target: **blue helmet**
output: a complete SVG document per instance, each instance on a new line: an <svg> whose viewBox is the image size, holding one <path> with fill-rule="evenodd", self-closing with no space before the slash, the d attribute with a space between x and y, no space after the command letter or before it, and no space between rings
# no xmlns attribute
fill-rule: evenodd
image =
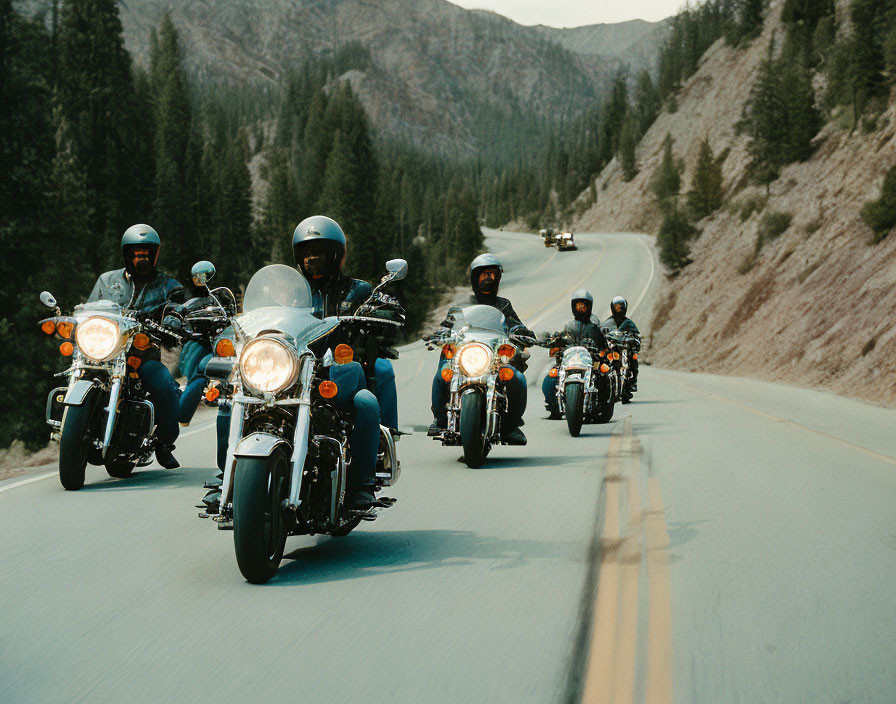
<svg viewBox="0 0 896 704"><path fill-rule="evenodd" d="M154 270L157 262L161 243L160 238L155 229L146 224L135 224L128 228L124 233L121 240L121 246L126 269L132 276L134 273L132 263L129 253L130 249L137 246L148 246L150 249L150 260Z"/></svg>
<svg viewBox="0 0 896 704"><path fill-rule="evenodd" d="M340 270L344 264L347 253L346 237L342 229L336 221L326 216L316 215L304 219L294 230L292 244L295 262L307 279L308 275L304 268L305 250L315 243L324 243L329 256L329 270L326 275L331 275Z"/></svg>
<svg viewBox="0 0 896 704"><path fill-rule="evenodd" d="M472 287L476 292L479 272L484 269L495 268L498 270L497 283L500 284L501 276L503 272L503 267L497 257L491 253L485 253L476 257L471 263L469 267L469 274Z"/></svg>

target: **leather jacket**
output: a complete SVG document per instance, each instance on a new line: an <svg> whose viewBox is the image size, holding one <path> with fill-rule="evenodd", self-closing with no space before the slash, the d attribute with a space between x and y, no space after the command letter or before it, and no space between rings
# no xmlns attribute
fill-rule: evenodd
<svg viewBox="0 0 896 704"><path fill-rule="evenodd" d="M369 297L372 291L372 286L365 281L351 278L339 273L334 276L321 288L312 287L313 314L320 318L337 315L351 315Z"/></svg>
<svg viewBox="0 0 896 704"><path fill-rule="evenodd" d="M156 270L152 279L142 286L136 286L131 276L123 268L104 273L98 279L87 301L110 300L127 309L135 309L148 313L154 317L160 317L166 303L171 302L183 303L184 297L184 289L178 281Z"/></svg>
<svg viewBox="0 0 896 704"><path fill-rule="evenodd" d="M608 345L599 325L593 322L582 322L578 320L572 320L565 325L561 335L572 345L587 339L595 345L598 350L606 349Z"/></svg>
<svg viewBox="0 0 896 704"><path fill-rule="evenodd" d="M601 324L602 328L610 330L619 330L625 332L632 332L636 334L640 334L639 330L633 321L629 318L624 318L620 324L611 316Z"/></svg>

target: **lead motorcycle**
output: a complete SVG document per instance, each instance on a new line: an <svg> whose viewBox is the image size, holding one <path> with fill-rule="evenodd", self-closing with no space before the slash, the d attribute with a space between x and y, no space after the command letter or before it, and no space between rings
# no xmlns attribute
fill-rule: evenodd
<svg viewBox="0 0 896 704"><path fill-rule="evenodd" d="M352 363L355 351L348 344L333 345L339 331L352 334L353 339L389 338L404 322L396 301L380 292L387 283L403 279L408 270L405 260L391 260L386 265L388 273L354 315L319 319L312 314L312 294L308 283L296 269L282 265L265 266L251 278L244 296L243 313L232 319L236 347L232 358L217 357L208 364L206 375L227 379L232 390L232 407L228 446L218 510L199 515L212 518L222 530L233 530L236 558L241 573L249 582L262 583L273 577L281 561L287 536L323 534L345 536L363 520L374 520L379 510L390 507L395 500L381 497L370 510L354 513L343 508L351 453L352 417L334 406L337 386L329 377L330 365ZM401 472L392 431L380 425L380 445L376 473L377 490L396 483Z"/></svg>
<svg viewBox="0 0 896 704"><path fill-rule="evenodd" d="M554 364L548 374L557 378L556 395L558 409L566 419L569 432L572 437L579 437L583 423L606 423L612 418L616 401L617 373L615 366L607 359L608 351L598 349L590 339L584 339L565 332L546 337L540 344L549 348Z"/></svg>
<svg viewBox="0 0 896 704"><path fill-rule="evenodd" d="M454 306L449 312L449 318L454 317L454 328L443 328L424 339L429 350L441 347L443 358L451 360L451 365L442 371L442 378L449 383L449 395L446 430L435 437L445 445L463 447L465 464L471 468L480 468L494 444L503 444L501 428L509 406L504 385L517 373L511 362L524 363L528 357L525 348L536 344L536 340L527 336L516 335L506 329L504 316L497 308L486 305L473 305L462 308Z"/></svg>
<svg viewBox="0 0 896 704"><path fill-rule="evenodd" d="M78 490L84 485L86 464L103 465L111 477L128 478L135 467L149 465L156 447L154 407L136 372L148 354L152 356L160 344L173 346L182 340L176 332L154 321L140 311L128 310L111 301L101 300L76 306L71 316L63 316L52 295L45 290L40 297L43 304L54 310L55 315L40 322L42 331L61 341L60 353L71 358L71 367L55 376L68 377L68 385L52 389L47 400L46 419L52 430L52 437L59 440L59 476L62 486L68 490Z"/></svg>

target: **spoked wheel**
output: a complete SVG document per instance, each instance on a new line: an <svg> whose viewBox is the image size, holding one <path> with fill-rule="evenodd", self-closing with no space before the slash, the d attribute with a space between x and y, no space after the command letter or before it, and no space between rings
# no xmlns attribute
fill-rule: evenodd
<svg viewBox="0 0 896 704"><path fill-rule="evenodd" d="M62 486L67 490L73 491L82 488L85 480L85 471L91 443L89 428L97 393L90 393L80 406L67 406L63 415L59 454L59 475Z"/></svg>
<svg viewBox="0 0 896 704"><path fill-rule="evenodd" d="M288 458L279 447L269 458L241 458L236 461L233 495L233 519L235 551L239 569L248 582L259 584L268 581L276 572L283 555L287 533L287 521L282 503L287 496L289 479Z"/></svg>
<svg viewBox="0 0 896 704"><path fill-rule="evenodd" d="M486 439L484 435L484 397L482 393L477 392L463 395L461 401L460 431L465 463L471 468L480 468L486 456Z"/></svg>
<svg viewBox="0 0 896 704"><path fill-rule="evenodd" d="M584 391L582 383L565 383L565 402L566 418L569 431L572 437L578 437L580 433L583 421L584 405Z"/></svg>
<svg viewBox="0 0 896 704"><path fill-rule="evenodd" d="M123 458L117 458L105 462L104 464L108 474L114 478L125 478L130 477L136 464Z"/></svg>

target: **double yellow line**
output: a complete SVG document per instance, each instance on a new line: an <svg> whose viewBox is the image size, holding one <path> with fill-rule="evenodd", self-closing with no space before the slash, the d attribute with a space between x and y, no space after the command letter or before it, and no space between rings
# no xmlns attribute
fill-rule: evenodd
<svg viewBox="0 0 896 704"><path fill-rule="evenodd" d="M642 573L646 575L648 601L646 645L646 666L645 703L671 702L673 697L671 600L668 564L669 541L662 498L658 481L653 477L647 478L647 508L642 507L640 442L633 436L631 415L622 423L622 430L611 437L603 488L606 507L600 539L599 573L582 701L587 704L628 704L635 701L636 683L635 679L639 647L639 596Z"/></svg>

